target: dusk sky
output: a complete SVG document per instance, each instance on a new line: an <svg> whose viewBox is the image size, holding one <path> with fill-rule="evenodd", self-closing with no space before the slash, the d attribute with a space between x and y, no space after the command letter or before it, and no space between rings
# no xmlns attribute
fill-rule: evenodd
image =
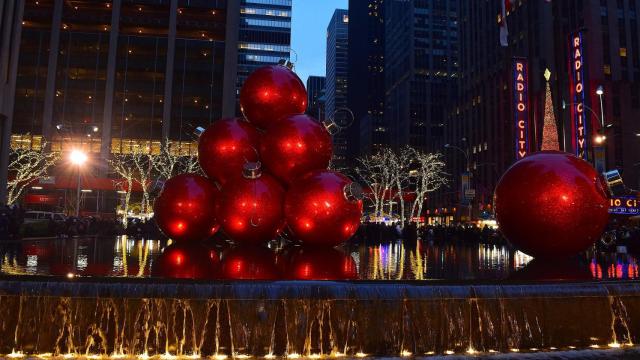
<svg viewBox="0 0 640 360"><path fill-rule="evenodd" d="M292 60L295 64L296 71L305 84L309 75L325 76L326 48L326 30L329 22L335 10L339 8L347 9L348 5L348 0L293 0L292 27L292 51Z"/></svg>

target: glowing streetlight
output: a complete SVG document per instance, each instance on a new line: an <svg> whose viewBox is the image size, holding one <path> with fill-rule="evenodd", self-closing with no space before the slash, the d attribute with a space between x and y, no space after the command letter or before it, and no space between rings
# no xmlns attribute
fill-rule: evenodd
<svg viewBox="0 0 640 360"><path fill-rule="evenodd" d="M69 156L69 160L72 164L77 166L78 170L77 184L76 201L76 217L79 217L80 207L81 183L81 167L87 162L88 158L87 154L84 152L78 149L71 151Z"/></svg>
<svg viewBox="0 0 640 360"><path fill-rule="evenodd" d="M69 159L71 163L78 166L82 166L88 159L88 158L87 154L80 150L72 150L69 156Z"/></svg>

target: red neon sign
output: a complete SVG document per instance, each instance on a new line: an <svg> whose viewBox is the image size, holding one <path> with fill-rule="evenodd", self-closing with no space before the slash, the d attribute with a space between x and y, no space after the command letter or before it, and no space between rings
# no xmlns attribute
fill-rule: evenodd
<svg viewBox="0 0 640 360"><path fill-rule="evenodd" d="M584 41L582 32L578 32L570 37L570 66L569 70L570 80L570 94L572 101L571 110L573 122L572 123L572 142L575 153L575 155L586 160L588 159L588 122L586 112L587 103L586 89L584 49L583 42Z"/></svg>
<svg viewBox="0 0 640 360"><path fill-rule="evenodd" d="M513 97L515 136L515 151L516 161L523 158L530 152L529 133L529 118L528 110L529 106L528 93L528 65L526 59L514 59L513 66Z"/></svg>

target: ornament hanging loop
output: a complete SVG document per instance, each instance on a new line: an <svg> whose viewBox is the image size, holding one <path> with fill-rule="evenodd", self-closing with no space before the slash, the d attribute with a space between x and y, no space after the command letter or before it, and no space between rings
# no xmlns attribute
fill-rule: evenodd
<svg viewBox="0 0 640 360"><path fill-rule="evenodd" d="M360 201L364 199L364 193L362 188L359 184L355 182L351 182L343 187L343 194L346 200L350 201L351 202L355 202Z"/></svg>
<svg viewBox="0 0 640 360"><path fill-rule="evenodd" d="M323 121L323 124L327 130L331 135L335 135L345 129L350 127L355 121L355 117L353 113L348 107L342 107L335 110L331 116ZM347 112L349 115L351 121L336 121L336 115L341 112Z"/></svg>
<svg viewBox="0 0 640 360"><path fill-rule="evenodd" d="M247 179L257 179L261 177L262 173L262 167L261 163L258 161L256 162L248 162L244 164L243 169L243 177Z"/></svg>

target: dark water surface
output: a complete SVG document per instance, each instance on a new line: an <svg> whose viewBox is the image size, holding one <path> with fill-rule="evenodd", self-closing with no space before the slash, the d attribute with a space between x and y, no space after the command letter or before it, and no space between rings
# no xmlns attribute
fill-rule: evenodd
<svg viewBox="0 0 640 360"><path fill-rule="evenodd" d="M574 259L552 262L537 260L506 246L476 243L430 243L425 241L409 242L396 241L376 244L347 244L337 249L311 249L296 247L268 249L234 249L229 245L207 245L163 255L167 241L135 239L122 236L107 238L79 238L32 240L0 244L1 272L6 275L37 275L103 277L169 277L219 279L383 280L389 281L406 280L488 281L513 280L623 280L639 278L638 258L631 254L609 253L590 251Z"/></svg>

